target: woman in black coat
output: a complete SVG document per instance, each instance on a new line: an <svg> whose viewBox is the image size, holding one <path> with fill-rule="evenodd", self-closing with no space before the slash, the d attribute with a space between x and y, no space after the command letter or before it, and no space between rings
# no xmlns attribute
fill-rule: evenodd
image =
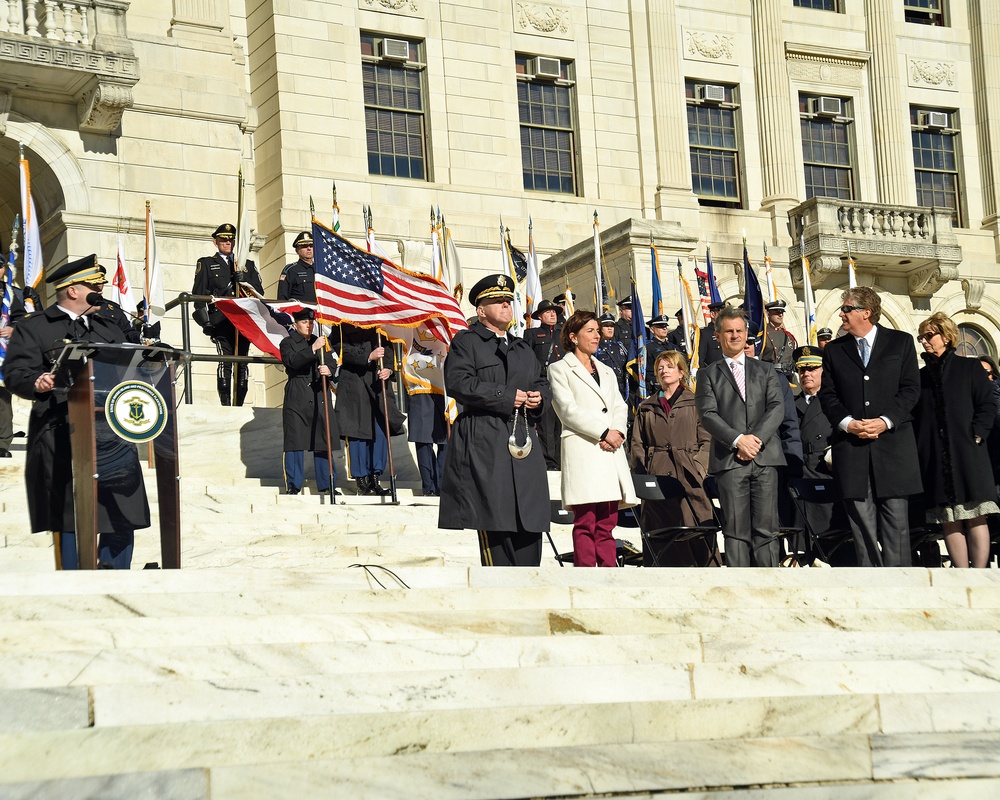
<svg viewBox="0 0 1000 800"><path fill-rule="evenodd" d="M313 451L317 490L322 493L329 491L335 476L333 465L328 457L334 448L339 448L339 432L333 406L333 398L328 395L324 404L322 377L326 377L328 390L333 384L334 363L330 353L322 354L327 340L313 336L313 310L305 309L295 314L294 330L280 343L280 354L287 375L282 412L283 434L283 461L287 495L300 493L304 480L304 450ZM329 419L330 442L326 441L326 415Z"/></svg>
<svg viewBox="0 0 1000 800"><path fill-rule="evenodd" d="M936 313L920 324L918 340L923 346L925 366L920 373L921 394L915 412L917 443L924 489L930 508L927 513L927 521L942 524L949 556L954 567L986 567L989 561L990 543L986 515L1000 512L988 454L985 442L994 423L997 411L991 387L979 360L958 356L955 349L959 336L956 324L943 313Z"/></svg>

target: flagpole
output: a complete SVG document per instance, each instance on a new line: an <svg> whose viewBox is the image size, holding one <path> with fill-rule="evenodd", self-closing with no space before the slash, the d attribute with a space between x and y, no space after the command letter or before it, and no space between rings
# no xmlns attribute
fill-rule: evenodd
<svg viewBox="0 0 1000 800"><path fill-rule="evenodd" d="M239 229L234 239L233 266L233 296L238 299L241 295L238 264L239 255L234 251L243 232ZM232 406L237 406L237 399L239 392L239 383L240 363L233 362L231 389L232 393L231 402ZM238 173L238 203L237 216L238 226L243 224L242 216L244 199L243 194L243 175L241 163ZM234 327L235 333L234 337L233 354L238 356L240 335L238 330ZM249 384L249 368L247 364L247 376Z"/></svg>
<svg viewBox="0 0 1000 800"><path fill-rule="evenodd" d="M323 394L323 400L325 435L328 460L329 488L331 505L336 505L336 492L334 482L334 465L332 453L332 445L330 429L329 406L329 396L327 379L326 375L321 374L321 386ZM324 355L326 346L317 352L317 359L320 365L324 365Z"/></svg>
<svg viewBox="0 0 1000 800"><path fill-rule="evenodd" d="M146 246L145 251L145 278L144 295L145 299L144 318L144 325L149 326L150 300L150 271L149 256L150 234L150 224L151 204L148 199L145 203L146 216L145 221Z"/></svg>
<svg viewBox="0 0 1000 800"><path fill-rule="evenodd" d="M396 484L396 478L394 467L391 440L391 434L388 410L387 385L385 378L380 378L382 386L383 412L387 450L390 487L392 503L398 504ZM377 329L377 337L378 347L382 348L382 338L381 331ZM382 356L378 360L378 366L380 373L384 368L384 362Z"/></svg>

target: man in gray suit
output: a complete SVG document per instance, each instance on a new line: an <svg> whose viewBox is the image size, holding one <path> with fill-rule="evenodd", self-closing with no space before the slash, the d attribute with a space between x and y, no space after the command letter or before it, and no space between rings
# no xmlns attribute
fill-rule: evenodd
<svg viewBox="0 0 1000 800"><path fill-rule="evenodd" d="M702 425L713 438L708 469L716 478L725 519L724 528L726 564L730 567L759 566L778 566L781 557L778 539L777 495L778 489L776 467L786 464L777 431L784 418L784 403L777 376L771 366L743 355L747 334L747 321L740 310L728 307L720 311L716 323L716 333L724 358L697 372L696 405Z"/></svg>

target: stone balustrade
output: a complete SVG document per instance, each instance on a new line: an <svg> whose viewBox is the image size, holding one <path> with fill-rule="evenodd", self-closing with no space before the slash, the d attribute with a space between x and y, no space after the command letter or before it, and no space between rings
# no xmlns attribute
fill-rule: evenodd
<svg viewBox="0 0 1000 800"><path fill-rule="evenodd" d="M957 278L962 254L953 230L951 209L928 208L821 198L814 198L790 210L789 215L793 245L789 252L793 280L801 286L801 266L796 265L803 255L799 242L805 240L805 255L810 261L810 276L814 286L820 286L829 276L842 273L845 278L848 252L853 254L857 271L907 275L911 296L930 296L947 281Z"/></svg>
<svg viewBox="0 0 1000 800"><path fill-rule="evenodd" d="M118 128L123 111L132 105L131 87L138 81L138 63L126 27L126 13L130 4L121 0L0 0L0 67L11 86L23 85L60 99L71 98L77 102L80 131L106 134Z"/></svg>

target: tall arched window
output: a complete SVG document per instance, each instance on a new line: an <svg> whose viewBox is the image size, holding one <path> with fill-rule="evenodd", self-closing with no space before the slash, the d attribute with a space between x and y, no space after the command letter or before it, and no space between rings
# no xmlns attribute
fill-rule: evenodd
<svg viewBox="0 0 1000 800"><path fill-rule="evenodd" d="M956 349L959 356L977 357L984 355L996 357L995 347L986 333L976 326L965 323L958 325L959 339Z"/></svg>

